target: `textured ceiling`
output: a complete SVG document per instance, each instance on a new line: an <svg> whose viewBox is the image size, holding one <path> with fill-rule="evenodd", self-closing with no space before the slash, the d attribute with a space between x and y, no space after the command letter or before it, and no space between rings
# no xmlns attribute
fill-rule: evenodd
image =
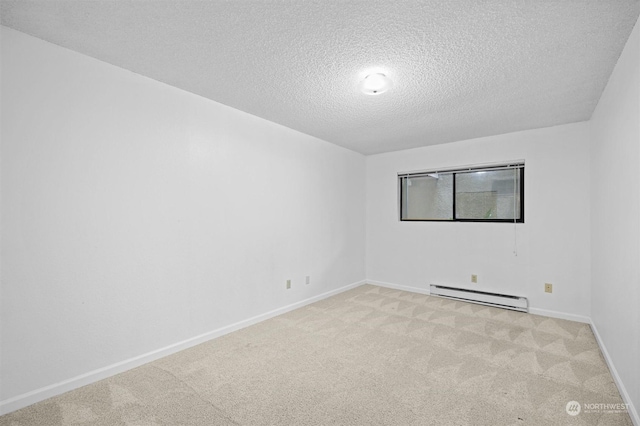
<svg viewBox="0 0 640 426"><path fill-rule="evenodd" d="M370 154L579 121L589 119L640 11L639 0L389 1L300 0L246 1L60 1L2 0L0 12L4 25L356 151ZM372 96L361 93L357 86L368 71L381 71L392 78L394 87L384 94Z"/></svg>

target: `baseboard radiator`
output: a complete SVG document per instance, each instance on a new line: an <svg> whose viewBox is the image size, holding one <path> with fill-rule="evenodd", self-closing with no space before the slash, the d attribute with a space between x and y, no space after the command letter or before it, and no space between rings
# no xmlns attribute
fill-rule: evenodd
<svg viewBox="0 0 640 426"><path fill-rule="evenodd" d="M513 310L524 312L528 312L529 308L528 299L524 297L486 292L481 291L457 288L431 284L430 289L430 294L436 296L489 306Z"/></svg>

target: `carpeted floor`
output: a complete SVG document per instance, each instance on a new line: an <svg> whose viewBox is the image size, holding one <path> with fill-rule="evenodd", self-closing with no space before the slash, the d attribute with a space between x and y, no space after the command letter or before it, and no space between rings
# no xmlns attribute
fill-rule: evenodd
<svg viewBox="0 0 640 426"><path fill-rule="evenodd" d="M632 425L627 413L587 412L585 404L623 403L589 326L585 324L508 311L412 293L365 285L124 373L0 417L0 425L333 425ZM566 413L566 404L573 400L582 404L582 412L574 417Z"/></svg>

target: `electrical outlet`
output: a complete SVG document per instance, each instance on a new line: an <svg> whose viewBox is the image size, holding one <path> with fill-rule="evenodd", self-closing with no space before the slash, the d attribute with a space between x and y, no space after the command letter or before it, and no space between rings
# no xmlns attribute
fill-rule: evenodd
<svg viewBox="0 0 640 426"><path fill-rule="evenodd" d="M554 292L553 291L553 285L550 283L545 283L545 292L550 293Z"/></svg>
<svg viewBox="0 0 640 426"><path fill-rule="evenodd" d="M308 285L310 284L310 276L306 276L305 282L307 286Z"/></svg>
<svg viewBox="0 0 640 426"><path fill-rule="evenodd" d="M477 280L478 278L476 274L472 274L471 277L471 282L473 283L477 283Z"/></svg>
<svg viewBox="0 0 640 426"><path fill-rule="evenodd" d="M290 289L291 287L291 280L287 280L286 283L286 289Z"/></svg>

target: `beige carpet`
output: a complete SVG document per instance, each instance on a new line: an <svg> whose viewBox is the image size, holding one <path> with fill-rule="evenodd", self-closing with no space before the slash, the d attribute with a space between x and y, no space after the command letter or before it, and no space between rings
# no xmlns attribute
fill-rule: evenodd
<svg viewBox="0 0 640 426"><path fill-rule="evenodd" d="M0 425L330 425L632 425L627 413L586 412L585 404L622 403L619 393L588 325L366 285L102 381L0 417ZM570 417L564 408L572 399L582 404L582 413Z"/></svg>

